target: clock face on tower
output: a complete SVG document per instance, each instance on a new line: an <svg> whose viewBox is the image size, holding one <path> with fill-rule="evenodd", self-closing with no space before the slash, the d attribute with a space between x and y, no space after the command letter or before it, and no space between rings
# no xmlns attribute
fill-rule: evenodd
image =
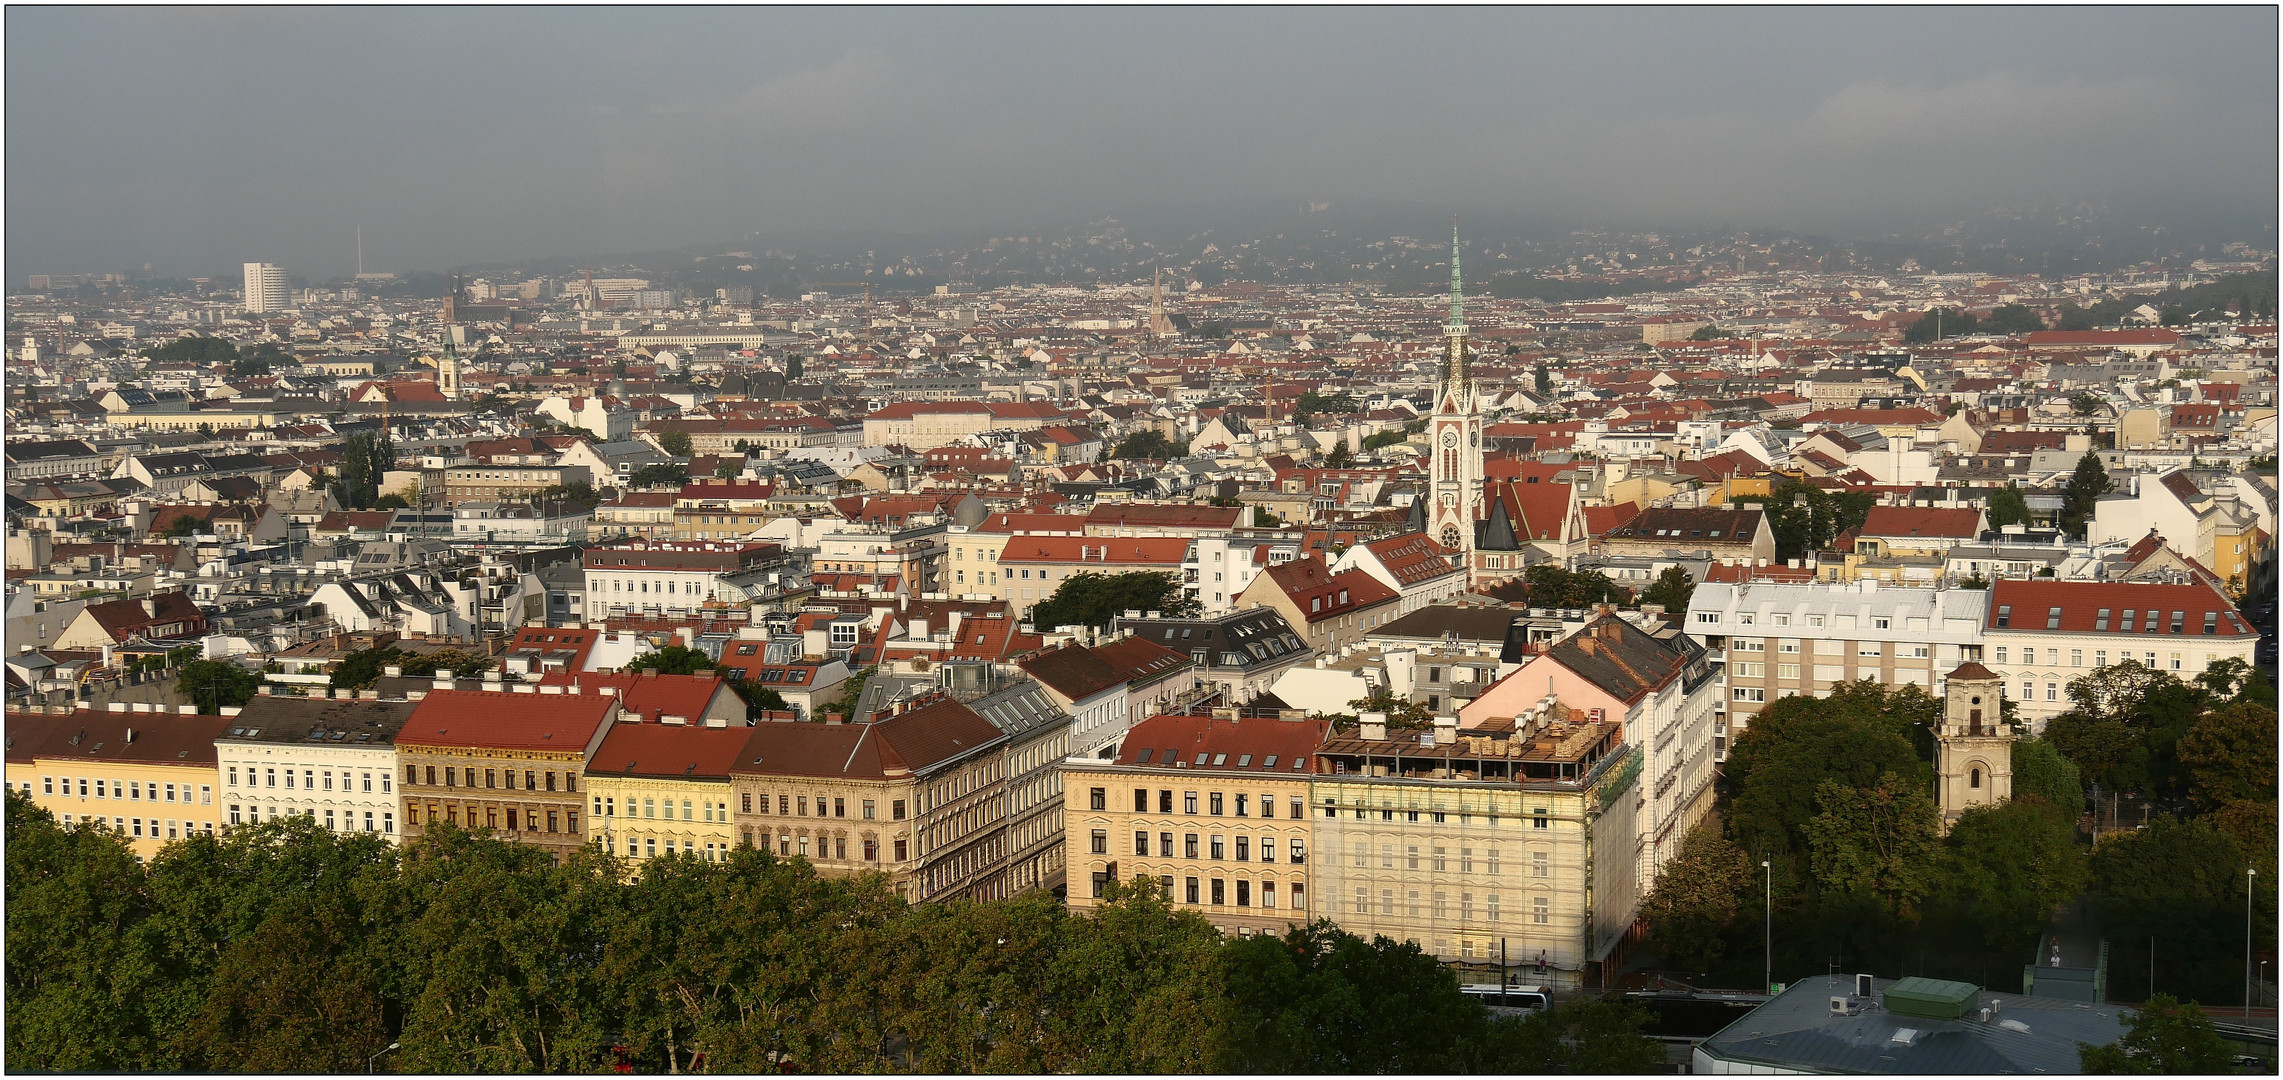
<svg viewBox="0 0 2283 1080"><path fill-rule="evenodd" d="M1458 434L1454 431L1446 431L1443 436L1443 445L1449 449L1455 449L1458 444Z"/></svg>

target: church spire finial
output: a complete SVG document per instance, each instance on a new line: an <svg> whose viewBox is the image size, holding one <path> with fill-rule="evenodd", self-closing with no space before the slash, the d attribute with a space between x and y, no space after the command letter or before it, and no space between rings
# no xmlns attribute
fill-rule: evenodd
<svg viewBox="0 0 2283 1080"><path fill-rule="evenodd" d="M1454 215L1451 263L1451 281L1450 300L1451 306L1450 327L1463 328L1463 297L1461 273L1460 242L1456 215Z"/></svg>

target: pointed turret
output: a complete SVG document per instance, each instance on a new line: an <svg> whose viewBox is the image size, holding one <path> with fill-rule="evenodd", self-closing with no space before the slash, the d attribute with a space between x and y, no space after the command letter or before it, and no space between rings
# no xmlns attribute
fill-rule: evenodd
<svg viewBox="0 0 2283 1080"><path fill-rule="evenodd" d="M1446 385L1444 393L1464 406L1467 400L1469 376L1466 354L1468 329L1463 318L1463 292L1458 228L1454 217L1451 263L1450 313L1446 329Z"/></svg>

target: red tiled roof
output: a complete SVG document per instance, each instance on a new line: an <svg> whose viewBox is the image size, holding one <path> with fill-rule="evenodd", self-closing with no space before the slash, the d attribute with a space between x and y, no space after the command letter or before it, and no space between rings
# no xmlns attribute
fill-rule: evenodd
<svg viewBox="0 0 2283 1080"><path fill-rule="evenodd" d="M606 687L615 690L624 710L654 723L666 715L681 716L696 723L727 682L716 674L694 675L587 672L564 671L546 673L538 684L580 688L582 693L594 694Z"/></svg>
<svg viewBox="0 0 2283 1080"><path fill-rule="evenodd" d="M1223 507L1188 505L1140 504L1117 503L1096 506L1086 517L1086 523L1092 525L1139 527L1175 527L1232 529L1237 527L1244 512L1244 507Z"/></svg>
<svg viewBox="0 0 2283 1080"><path fill-rule="evenodd" d="M1086 565L1150 566L1176 568L1185 560L1190 540L1180 537L1017 536L1009 538L999 558L1001 562L1031 563L1040 562L1080 564L1081 570Z"/></svg>
<svg viewBox="0 0 2283 1080"><path fill-rule="evenodd" d="M1290 721L1275 719L1218 720L1209 715L1165 714L1137 723L1123 740L1115 763L1122 766L1175 767L1204 772L1224 772L1258 776L1309 776L1315 772L1314 752L1330 734L1331 722L1320 720Z"/></svg>
<svg viewBox="0 0 2283 1080"><path fill-rule="evenodd" d="M1994 583L1985 628L1993 630L2128 634L2139 637L2173 636L2170 617L2175 610L2183 614L2179 636L2203 636L2206 614L2215 616L2213 637L2238 638L2256 635L2224 594L2207 583L2188 584L2004 579ZM2140 615L2129 632L2123 629L2123 614L2129 610ZM2153 635L2146 618L2152 611L2162 618ZM2105 630L2100 628L2100 611L2111 614ZM2055 608L2059 611L2058 625L2050 626Z"/></svg>
<svg viewBox="0 0 2283 1080"><path fill-rule="evenodd" d="M752 730L742 725L720 728L691 725L621 722L614 724L584 771L591 778L599 774L669 778L727 780L731 769L751 739Z"/></svg>
<svg viewBox="0 0 2283 1080"><path fill-rule="evenodd" d="M1072 642L1047 651L1026 656L1016 662L1018 667L1069 701L1076 702L1128 682L1129 676L1107 660L1085 647Z"/></svg>
<svg viewBox="0 0 2283 1080"><path fill-rule="evenodd" d="M1464 571L1453 564L1449 551L1423 533L1408 533L1372 542L1364 545L1403 586L1415 585Z"/></svg>
<svg viewBox="0 0 2283 1080"><path fill-rule="evenodd" d="M1376 579L1358 569L1330 575L1323 561L1312 555L1269 568L1265 576L1288 597L1307 621L1312 624L1398 599L1398 594Z"/></svg>
<svg viewBox="0 0 2283 1080"><path fill-rule="evenodd" d="M1606 535L1609 531L1630 521L1640 513L1641 507L1636 503L1628 502L1612 506L1590 506L1582 508L1589 536L1597 539Z"/></svg>
<svg viewBox="0 0 2283 1080"><path fill-rule="evenodd" d="M1937 508L1890 506L1874 506L1869 509L1865 522L1857 535L1880 537L1940 537L1971 541L1976 535L1981 518L1980 511L1970 508Z"/></svg>
<svg viewBox="0 0 2283 1080"><path fill-rule="evenodd" d="M618 709L618 699L597 694L548 694L454 689L429 692L398 736L398 745L467 746L502 749L582 751L599 728Z"/></svg>
<svg viewBox="0 0 2283 1080"><path fill-rule="evenodd" d="M1137 636L1129 636L1112 642L1094 647L1091 651L1129 681L1141 683L1151 682L1192 664L1190 656Z"/></svg>

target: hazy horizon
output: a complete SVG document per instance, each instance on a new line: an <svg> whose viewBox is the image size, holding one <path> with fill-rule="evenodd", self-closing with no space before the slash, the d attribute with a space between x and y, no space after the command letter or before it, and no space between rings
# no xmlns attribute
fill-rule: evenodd
<svg viewBox="0 0 2283 1080"><path fill-rule="evenodd" d="M790 230L872 229L921 233L1039 225L1136 207L1270 200L1366 200L1643 227L1714 224L1853 234L2013 204L2094 201L2155 224L2274 225L2277 175L2277 14L2274 8L1789 9L397 9L9 9L7 275L153 268L162 275L230 272L241 261L275 261L312 280L350 273L361 223L367 269L407 271L544 256L664 249Z"/></svg>

